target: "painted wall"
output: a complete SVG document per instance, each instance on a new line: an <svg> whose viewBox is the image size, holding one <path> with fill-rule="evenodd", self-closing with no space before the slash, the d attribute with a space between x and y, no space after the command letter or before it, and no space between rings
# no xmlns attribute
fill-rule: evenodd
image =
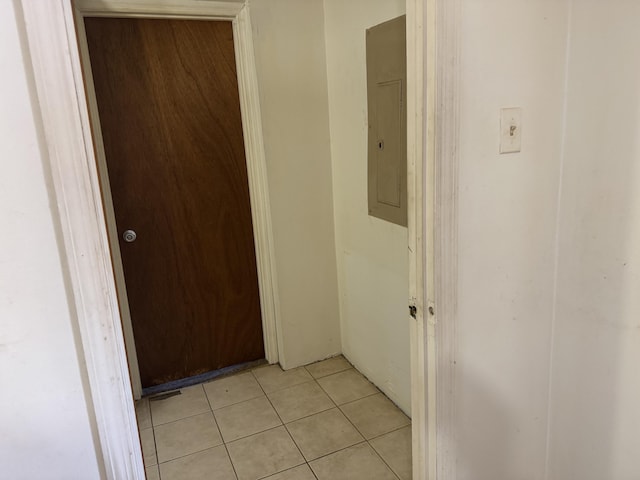
<svg viewBox="0 0 640 480"><path fill-rule="evenodd" d="M365 29L404 14L405 0L325 0L324 5L333 182L336 245L343 353L367 376L406 412L410 409L409 325L407 311L408 283L407 229L369 216L367 206L367 107Z"/></svg>
<svg viewBox="0 0 640 480"><path fill-rule="evenodd" d="M461 0L461 26L459 220L459 298L457 402L458 470L460 480L536 480L544 477L546 446L551 321L554 295L554 272L557 205L561 151L561 136L568 6L566 1ZM499 108L514 106L523 108L522 153L499 155Z"/></svg>
<svg viewBox="0 0 640 480"><path fill-rule="evenodd" d="M578 0L573 2L569 56L565 151L562 186L558 254L558 285L553 347L549 473L549 480L581 479L586 480L634 480L640 478L638 447L640 443L640 318L640 48L640 3L633 1L618 0L612 1Z"/></svg>
<svg viewBox="0 0 640 480"><path fill-rule="evenodd" d="M85 392L85 382L79 366L77 333L72 330L66 291L49 194L49 176L43 169L43 162L39 118L35 117L32 110L35 100L30 62L25 68L26 43L22 45L12 2L1 2L0 7L0 110L0 222L2 226L0 244L0 477L15 479L99 479L99 471Z"/></svg>
<svg viewBox="0 0 640 480"><path fill-rule="evenodd" d="M341 347L334 231L331 160L323 13L322 0L250 0L251 12L260 96L273 225L282 330L281 362L286 369L340 353Z"/></svg>

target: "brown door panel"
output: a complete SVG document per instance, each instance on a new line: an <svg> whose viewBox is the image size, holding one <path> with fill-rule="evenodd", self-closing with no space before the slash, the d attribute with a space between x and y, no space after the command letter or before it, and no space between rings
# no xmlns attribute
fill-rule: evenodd
<svg viewBox="0 0 640 480"><path fill-rule="evenodd" d="M264 357L264 350L254 243L231 23L222 21L86 18L85 23L100 119L142 382L147 387ZM123 241L124 230L134 230L138 238L130 243Z"/></svg>

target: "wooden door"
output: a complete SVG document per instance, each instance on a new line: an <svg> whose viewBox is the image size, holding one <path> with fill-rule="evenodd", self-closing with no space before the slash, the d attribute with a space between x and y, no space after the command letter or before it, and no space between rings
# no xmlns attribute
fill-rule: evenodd
<svg viewBox="0 0 640 480"><path fill-rule="evenodd" d="M265 358L256 263L231 22L219 21L85 18L85 24L127 290L143 388L244 362ZM136 241L128 242L122 237L128 229L136 233Z"/></svg>

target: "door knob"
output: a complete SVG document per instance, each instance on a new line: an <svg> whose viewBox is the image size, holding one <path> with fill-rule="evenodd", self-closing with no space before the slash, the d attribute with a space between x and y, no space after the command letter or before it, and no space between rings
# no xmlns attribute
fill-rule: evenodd
<svg viewBox="0 0 640 480"><path fill-rule="evenodd" d="M131 230L127 230L123 233L123 237L124 241L130 243L135 241L137 237L137 235L135 231Z"/></svg>

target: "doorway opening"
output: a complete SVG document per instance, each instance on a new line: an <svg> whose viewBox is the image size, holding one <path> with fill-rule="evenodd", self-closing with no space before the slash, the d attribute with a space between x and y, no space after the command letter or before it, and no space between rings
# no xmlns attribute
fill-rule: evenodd
<svg viewBox="0 0 640 480"><path fill-rule="evenodd" d="M199 17L188 19L182 15L156 14L152 20L123 12L114 4L112 12L79 7L74 11L87 98L94 135L97 162L134 397L188 385L255 364L264 358L271 363L278 362L277 305L269 199L252 48L247 30L250 22L240 10L234 18L221 19L204 9ZM141 239L136 237L135 224L144 225ZM133 231L134 238L129 241L125 236ZM110 135L105 143L105 127Z"/></svg>
<svg viewBox="0 0 640 480"><path fill-rule="evenodd" d="M412 358L417 358L418 362L413 362L413 366L417 369L413 380L415 380L413 391L413 401L414 405L426 405L425 396L426 393L424 371L424 364L420 366L420 355L424 353L424 343L415 337L412 341ZM47 25L43 18L50 17L58 19L63 19L62 24L68 26L73 10L69 4L62 2L59 6L53 7L45 12L46 9L39 10L39 7L25 8L26 14L30 20L35 19L34 25ZM69 71L74 72L72 77L75 82L71 90L76 90L79 94L74 101L82 103L83 91L82 84L78 80L82 74L79 68L76 54L73 46L74 44L75 34L72 28L67 28L65 33L62 38L65 38L70 42L70 47L72 64ZM100 368L111 368L108 362L105 364L100 364L98 370L92 370L93 363L89 366L94 398L101 398L104 402L110 398L108 394L103 396L98 394L102 388L107 393L108 388L113 388L114 392L119 387L115 386L108 387L104 382L108 378L114 378L107 375L100 374ZM413 412L414 419L421 418L420 425L414 428L414 448L415 448L417 438L418 445L417 450L419 453L418 461L422 460L422 466L424 466L427 442L424 436L426 432L426 422L424 422L424 412L421 408ZM174 7L173 15L183 16L199 16L194 13L196 3L199 8L203 5L201 2L175 2L180 5L168 6L165 1L162 7L158 7L166 14ZM222 5L225 2L209 2L206 7L227 9L226 12L218 14L218 18L221 17L233 18L240 23L239 19L242 11L246 11L243 6L233 2ZM100 227L100 223L105 221L101 217L101 213L95 213L96 223L90 223L87 227L92 229L96 227L95 232L84 238L88 241L95 241L103 247L96 249L103 255L105 251L104 236L105 231L104 227ZM140 457L132 455L133 462L129 463L123 459L124 463L120 463L120 458L125 459L126 455L123 456L111 454L104 458L116 459L110 461L110 468L114 467L114 471L128 471L132 468L135 472L140 466L136 459ZM414 224L412 227L412 218L422 218L422 206L418 209L415 205L410 211L409 215L410 235L415 234L421 236L422 228L417 228ZM114 350L110 353L104 355L104 359L115 359L122 367L122 349L118 345L118 335L115 335L113 344ZM410 61L414 63L420 56L416 55L414 43L422 43L422 36L418 40L415 28L410 28L410 33L409 35L412 39L412 44L408 57L413 60ZM422 322L422 293L415 291L421 288L413 287L414 293L412 298L415 302L417 320ZM89 165L89 175L76 180L84 181L89 179L95 189L97 185L97 178L95 175L95 170L91 166L91 162L83 161L81 168L85 168ZM73 246L67 244L67 252L72 257L71 263L78 261L82 264L82 259L77 256L80 241L75 243ZM70 132L60 138L68 138L71 132L75 131L76 138L84 138L86 147L91 145L91 137L88 129L84 129L84 134L77 135L78 130L70 129ZM126 437L131 430L131 416L128 416L129 422L115 423L110 426L121 430ZM109 450L115 447L113 440L109 438L109 433L102 430L100 430L101 439L103 440L103 448ZM419 81L417 85L411 82L408 89L409 95L408 105L411 105L416 89L422 90L422 85ZM96 285L94 282L88 282L84 286L82 282L74 282L74 291L77 295L83 289L89 289ZM107 318L112 318L119 319L115 313L114 304L105 305L104 313ZM417 131L423 131L419 128L410 133L411 140L407 143L412 151L414 144L422 144L420 139L417 143L415 136ZM92 154L90 148L86 148L84 152L85 157L82 157L78 150L74 151L74 155L69 156L69 158L86 158L87 155L91 160ZM152 14L148 12L144 12L145 8L149 10L149 6L146 2L143 6L137 5L133 10L138 9L137 15L147 16ZM103 426L103 420L109 418L109 414L104 410L97 410L96 415L100 417L98 424ZM99 277L109 285L106 290L113 293L112 285L109 279L113 276L108 273ZM108 2L86 2L86 5L93 6L93 8L108 8ZM97 333L97 330L91 330L95 327L87 327L83 332L84 340L92 338L93 332ZM72 181L63 176L56 188L58 192L65 191L65 181ZM410 248L411 254L417 254L418 249L414 248L421 243L413 239L409 238L409 244L414 246L413 250ZM415 183L415 172L411 172L411 168L415 167L416 163L415 158L409 162L410 177ZM36 51L34 55L34 64L39 65L46 64ZM92 348L96 348L91 340L86 340L85 345L88 352L92 352ZM86 310L82 309L83 305L80 305L79 322L84 322L85 316ZM83 190L92 198L92 202L96 200L95 194L96 189ZM128 10L130 14L132 9L123 3L115 6L115 9L121 9ZM126 388L121 393L119 390L117 394L121 399L126 400L127 396ZM415 121L415 111L410 111L409 115L412 125ZM61 85L57 85L61 91L65 93L65 98L69 98L66 94L70 92ZM135 441L132 441L129 445L131 451L136 452ZM410 197L414 192L415 184L421 184L421 180L410 187ZM90 277L91 272L80 269L79 275L85 274ZM76 127L80 124L86 125L86 118L81 118L79 123L75 123ZM39 91L43 88L45 98L47 93L46 87L42 87L42 83L39 83ZM60 125L68 125L74 122L62 121ZM277 342L282 342L282 335L275 337ZM80 112L82 117L83 107L76 109L76 113ZM73 111L64 111L60 114L69 114L73 115ZM412 335L419 334L420 330L417 331L412 328ZM78 295L86 300L91 295ZM110 410L112 414L115 410L117 402L112 404L115 408ZM47 47L41 47L40 52L47 51ZM106 270L107 273L109 269L107 265L102 263ZM93 362L94 358L89 355L89 361ZM78 202L79 205L86 205L86 202ZM128 477L127 473L123 473L122 478ZM416 153L415 150L410 153L410 157ZM57 161L58 157L54 156L53 162ZM104 344L111 349L109 342ZM57 64L67 65L64 61ZM416 10L412 10L412 15L416 14ZM119 409L125 407L125 401ZM422 24L422 17L417 20ZM420 277L422 274L421 270L418 269ZM59 41L62 37L56 36ZM114 5L121 2L113 2ZM279 298L275 294L273 298ZM420 66L417 70L422 71ZM126 421L127 417L125 414L124 418ZM419 9L420 13L422 13L422 9ZM258 91L255 87L253 91ZM73 101L68 103L73 105ZM113 300L113 296L108 297ZM46 27L42 30L46 31ZM242 96L242 88L241 90L241 98ZM58 140L50 140L53 142ZM124 410L128 410L128 406ZM54 24L59 26L59 23ZM414 201L416 196L413 196ZM90 236L95 234L95 237ZM421 265L421 262L416 263ZM30 38L32 34L30 31ZM111 337L107 336L107 339ZM179 13L174 12L179 11Z"/></svg>
<svg viewBox="0 0 640 480"><path fill-rule="evenodd" d="M145 395L212 377L219 370L265 359L258 275L236 67L232 25L230 21L86 17L83 24L89 57L85 65L89 103L99 109L91 112L94 129L102 140L98 154L105 206L123 315L135 337L127 342L134 347L135 361L130 361L131 376L139 376ZM138 372L131 368L137 362Z"/></svg>

